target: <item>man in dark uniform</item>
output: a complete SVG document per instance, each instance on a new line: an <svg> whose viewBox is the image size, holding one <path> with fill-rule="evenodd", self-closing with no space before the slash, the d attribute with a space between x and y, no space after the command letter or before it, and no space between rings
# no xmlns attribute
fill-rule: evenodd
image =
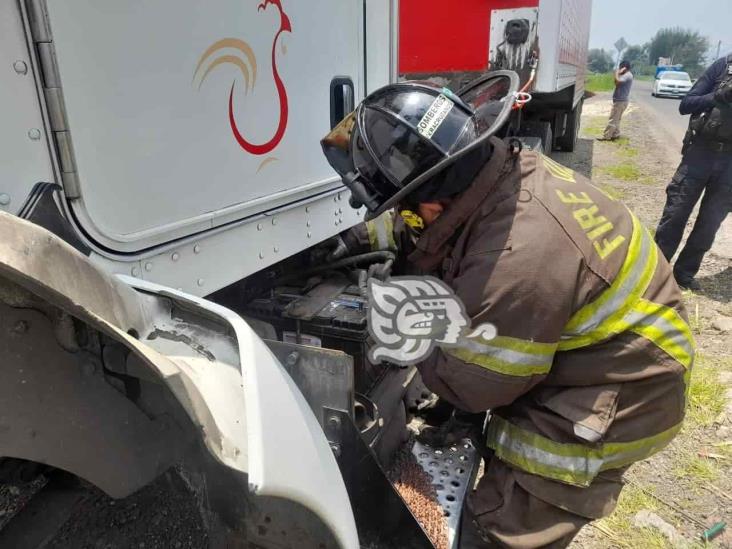
<svg viewBox="0 0 732 549"><path fill-rule="evenodd" d="M669 262L680 244L687 221L699 198L704 194L694 228L678 258L674 267L674 276L681 287L696 290L700 289L698 282L694 280L705 254L712 246L716 233L727 215L732 209L732 55L717 61L709 67L680 104L679 113L692 115L684 143L682 162L667 189L667 201L657 229L655 240Z"/></svg>

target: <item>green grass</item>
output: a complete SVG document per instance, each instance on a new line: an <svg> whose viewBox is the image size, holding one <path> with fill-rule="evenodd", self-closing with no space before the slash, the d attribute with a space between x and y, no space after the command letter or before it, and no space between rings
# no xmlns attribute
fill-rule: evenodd
<svg viewBox="0 0 732 549"><path fill-rule="evenodd" d="M688 394L687 423L693 426L707 427L713 424L715 420L725 408L726 399L725 395L726 387L719 381L719 370L725 368L724 359L711 359L698 354L691 376L691 381ZM728 363L730 359L725 359Z"/></svg>
<svg viewBox="0 0 732 549"><path fill-rule="evenodd" d="M613 546L625 549L647 548L660 549L667 549L670 545L664 536L655 530L644 528L638 528L633 525L633 516L641 510L648 510L654 512L659 512L659 502L638 487L632 484L626 486L620 494L617 506L613 514L597 522L598 528L609 538Z"/></svg>
<svg viewBox="0 0 732 549"><path fill-rule="evenodd" d="M712 482L718 479L720 474L720 469L718 464L712 459L701 457L697 455L687 455L680 461L676 462L675 466L672 472L675 477L679 479L693 480L704 482Z"/></svg>
<svg viewBox="0 0 732 549"><path fill-rule="evenodd" d="M592 117L586 117L582 122L581 131L584 136L592 138L602 137L607 121L607 117L601 116L594 116Z"/></svg>
<svg viewBox="0 0 732 549"><path fill-rule="evenodd" d="M641 175L640 169L634 164L629 162L603 168L601 171L616 179L624 181L631 181L636 182L640 179Z"/></svg>
<svg viewBox="0 0 732 549"><path fill-rule="evenodd" d="M612 73L603 73L601 74L589 74L586 79L586 90L593 93L611 91L615 88L614 77Z"/></svg>
<svg viewBox="0 0 732 549"><path fill-rule="evenodd" d="M639 151L637 148L629 146L622 146L618 152L622 157L630 159L635 158L639 155Z"/></svg>

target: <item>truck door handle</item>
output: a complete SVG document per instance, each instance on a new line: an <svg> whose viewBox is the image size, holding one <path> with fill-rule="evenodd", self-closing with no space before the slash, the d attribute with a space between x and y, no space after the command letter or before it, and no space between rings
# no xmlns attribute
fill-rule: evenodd
<svg viewBox="0 0 732 549"><path fill-rule="evenodd" d="M355 100L354 85L352 79L349 77L338 76L333 79L330 84L330 125L332 130L336 126L349 114L355 109Z"/></svg>

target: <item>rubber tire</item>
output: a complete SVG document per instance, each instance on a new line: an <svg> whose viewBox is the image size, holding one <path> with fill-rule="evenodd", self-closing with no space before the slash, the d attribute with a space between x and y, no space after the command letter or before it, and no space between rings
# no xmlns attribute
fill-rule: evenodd
<svg viewBox="0 0 732 549"><path fill-rule="evenodd" d="M552 153L554 147L553 138L553 131L552 124L548 122L541 122L541 132L539 136L541 138L543 150L544 154L548 156Z"/></svg>
<svg viewBox="0 0 732 549"><path fill-rule="evenodd" d="M555 140L557 147L566 152L574 152L577 142L579 130L583 101L580 101L576 107L571 112L567 114L567 119L565 131L565 134Z"/></svg>

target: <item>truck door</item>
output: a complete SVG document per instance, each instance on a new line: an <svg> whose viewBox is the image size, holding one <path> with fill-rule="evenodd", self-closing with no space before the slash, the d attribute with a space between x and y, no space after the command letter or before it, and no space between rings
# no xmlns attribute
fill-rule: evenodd
<svg viewBox="0 0 732 549"><path fill-rule="evenodd" d="M30 2L48 23L49 36L34 37L44 71L44 87L48 102L68 201L78 223L97 245L112 252L133 253L277 208L340 185L321 154L319 140L329 130L332 106L329 87L335 76L353 88L353 94L342 94L350 101L359 101L364 91L363 3L356 0L321 0L305 2L294 0L160 0L156 1L68 0L61 2Z"/></svg>

